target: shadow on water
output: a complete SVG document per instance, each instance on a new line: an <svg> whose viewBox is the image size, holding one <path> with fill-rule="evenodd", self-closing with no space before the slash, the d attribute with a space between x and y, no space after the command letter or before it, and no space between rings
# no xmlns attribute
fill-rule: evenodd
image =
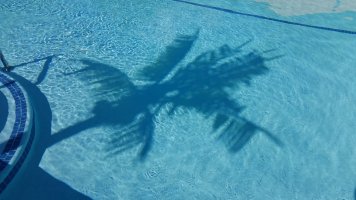
<svg viewBox="0 0 356 200"><path fill-rule="evenodd" d="M15 68L23 66L30 64L39 62L45 60L44 64L41 71L38 76L36 82L34 84L38 85L38 84L42 83L42 82L45 78L48 72L50 64L52 63L53 59L57 57L59 55L53 55L42 58L34 59L34 60L29 62L23 63L13 66L11 67Z"/></svg>
<svg viewBox="0 0 356 200"><path fill-rule="evenodd" d="M172 44L167 47L154 64L144 67L137 76L148 83L144 85L135 85L128 76L115 67L90 60L80 60L87 66L83 69L69 74L74 74L84 81L89 81L88 85L94 85L96 98L101 100L96 102L92 111L93 117L62 130L56 134L51 143L54 144L81 131L101 125L118 125L122 127L112 134L109 150L113 155L135 147L140 147L138 155L140 160L144 160L152 145L154 132L155 118L164 105L169 107L169 113L172 118L176 109L180 108L197 111L208 118L213 118L214 122L213 129L218 135L219 140L223 141L231 152L237 152L243 148L256 133L261 132L278 145L283 145L280 141L265 129L239 115L244 108L227 91L236 90L243 84L249 84L251 79L268 72L265 62L275 58L265 58L261 52L255 51L247 53L241 50L248 42L236 48L224 45L214 50L207 51L198 56L186 66L180 67L179 63L186 57L198 37L198 32L193 35L182 35L177 37Z"/></svg>
<svg viewBox="0 0 356 200"><path fill-rule="evenodd" d="M116 154L135 147L139 148L138 158L144 161L152 146L155 129L155 118L163 107L169 108L169 114L172 118L177 109L195 110L206 117L214 120L212 130L231 152L237 152L243 148L256 133L262 133L278 145L283 145L280 141L265 129L242 117L241 113L244 108L232 97L228 91L239 89L243 84L248 85L253 77L262 75L268 72L265 62L276 58L267 58L263 56L264 52L253 51L245 53L242 48L249 42L235 48L225 45L213 50L202 53L185 66L181 66L181 61L187 56L198 37L198 32L192 35L182 35L177 37L172 44L167 47L154 64L144 67L137 76L146 81L145 85L135 85L127 75L115 67L94 61L85 59L80 60L86 67L81 70L66 74L69 76L73 74L92 85L96 88L95 93L97 101L92 110L92 117L64 129L55 134L51 135L52 112L48 100L36 85L44 80L53 57L37 59L29 63L36 62L46 60L44 67L34 84L14 73L10 73L26 90L30 96L34 112L36 131L36 140L32 147L31 154L23 171L25 171L17 181L16 187L25 189L22 193L12 194L22 199L26 193L26 199L90 199L69 186L53 177L39 167L42 156L47 148L82 131L98 126L119 126L116 132L111 134L111 141L108 148L110 153ZM46 188L45 192L40 188Z"/></svg>

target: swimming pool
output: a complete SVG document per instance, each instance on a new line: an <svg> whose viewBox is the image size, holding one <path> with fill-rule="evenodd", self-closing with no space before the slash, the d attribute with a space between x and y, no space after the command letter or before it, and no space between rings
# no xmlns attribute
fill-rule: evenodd
<svg viewBox="0 0 356 200"><path fill-rule="evenodd" d="M26 89L35 111L36 138L24 165L9 186L1 195L1 199L353 199L356 183L355 134L356 108L353 104L356 99L356 59L355 55L356 37L356 22L355 3L344 1L333 4L329 0L320 1L320 6L305 1L302 7L297 3L285 5L279 1L261 0L255 1L211 0L193 1L121 1L60 0L55 2L10 0L0 3L0 45L9 63L16 66L12 76Z"/></svg>

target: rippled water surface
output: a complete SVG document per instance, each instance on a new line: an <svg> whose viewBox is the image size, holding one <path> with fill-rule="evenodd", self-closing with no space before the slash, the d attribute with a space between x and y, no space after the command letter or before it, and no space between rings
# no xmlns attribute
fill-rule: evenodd
<svg viewBox="0 0 356 200"><path fill-rule="evenodd" d="M14 72L30 81L28 87L38 105L40 120L37 148L34 148L33 164L26 166L3 195L5 199L299 199L353 199L356 186L356 122L356 50L356 12L344 8L342 0L335 12L320 9L310 12L317 5L304 3L305 10L295 10L299 4L282 5L275 1L171 1L58 0L53 2L40 0L7 1L0 1L0 46L10 64L15 66ZM278 13L283 7L298 14ZM355 7L356 3L346 3Z"/></svg>

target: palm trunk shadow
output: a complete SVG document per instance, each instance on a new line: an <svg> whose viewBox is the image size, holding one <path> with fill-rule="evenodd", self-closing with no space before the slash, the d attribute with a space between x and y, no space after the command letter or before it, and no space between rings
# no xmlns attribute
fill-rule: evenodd
<svg viewBox="0 0 356 200"><path fill-rule="evenodd" d="M83 121L79 122L60 131L51 136L48 143L47 144L47 148L48 148L60 142L61 141L71 137L81 132L94 127L98 126L100 123L97 119L93 117Z"/></svg>

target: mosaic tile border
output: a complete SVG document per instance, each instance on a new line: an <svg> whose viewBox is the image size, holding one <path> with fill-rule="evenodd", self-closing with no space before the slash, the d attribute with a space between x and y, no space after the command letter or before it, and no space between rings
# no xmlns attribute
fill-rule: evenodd
<svg viewBox="0 0 356 200"><path fill-rule="evenodd" d="M25 96L20 87L15 81L9 78L5 75L0 73L0 81L10 92L15 101L15 121L13 129L9 139L0 155L0 173L4 173L5 169L13 158L16 152L19 148L24 135L28 109L27 108L26 100ZM29 152L31 146L34 139L34 131L31 129L29 138L23 151L19 158L11 169L11 170L6 176L0 184L0 193L3 191L14 177L20 168Z"/></svg>

